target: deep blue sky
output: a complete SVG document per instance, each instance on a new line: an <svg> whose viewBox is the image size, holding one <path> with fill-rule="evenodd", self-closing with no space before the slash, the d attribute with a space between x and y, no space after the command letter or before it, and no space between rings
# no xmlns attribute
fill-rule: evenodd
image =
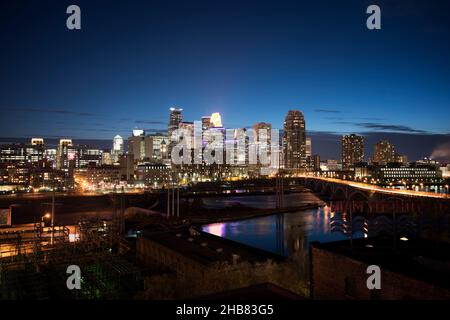
<svg viewBox="0 0 450 320"><path fill-rule="evenodd" d="M339 152L338 142L326 146L322 142L339 134L353 132L390 138L401 137L397 142L399 151L415 157L428 156L438 147L450 160L450 135L450 1L444 1L278 1L127 1L123 0L107 1L0 1L0 137L26 137L33 136L111 139L116 133L127 137L133 127L158 130L166 128L169 106L176 105L183 107L185 120L199 120L201 116L219 111L226 127L248 126L259 121L267 121L280 128L288 109L299 109L304 112L308 131L317 138L316 151L331 157ZM82 12L82 31L66 30L66 6L78 3ZM366 7L377 3L382 9L382 30L370 31L366 28ZM417 135L426 136L426 142L417 145Z"/></svg>

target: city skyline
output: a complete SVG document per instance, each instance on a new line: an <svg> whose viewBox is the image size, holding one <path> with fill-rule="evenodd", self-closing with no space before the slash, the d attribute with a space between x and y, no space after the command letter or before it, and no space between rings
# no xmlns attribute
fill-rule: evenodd
<svg viewBox="0 0 450 320"><path fill-rule="evenodd" d="M274 128L282 128L285 112L291 109L300 109L308 120L308 134L316 139L316 148L327 157L337 157L340 148L334 148L327 140L353 133L390 140L413 159L431 155L438 149L443 159L450 159L450 130L446 115L450 101L448 90L450 65L447 58L450 54L448 21L443 13L449 11L448 4L401 1L394 4L379 0L383 13L383 29L373 33L365 28L365 1L350 1L340 5L327 0L311 4L267 2L254 7L252 2L176 4L184 10L173 10L162 2L143 3L139 7L132 4L78 1L83 19L83 28L77 32L69 32L65 26L66 0L55 4L33 2L29 5L15 4L1 9L5 16L0 31L2 42L2 73L0 81L3 91L0 101L0 137L69 136L75 139L108 139L117 134L124 135L135 127L162 131L167 127L166 109L174 104L185 108L185 119L197 119L203 115L220 112L227 127L250 127L258 121L271 122ZM50 44L54 41L58 42L58 49ZM407 150L412 143L417 150ZM55 61L66 62L56 67Z"/></svg>
<svg viewBox="0 0 450 320"><path fill-rule="evenodd" d="M298 314L299 305L314 302L314 309L337 309L316 307L319 301L450 300L450 107L450 1L434 0L282 0L201 0L191 1L29 0L0 2L0 300L76 300L147 301L146 307L179 318L219 318L229 316L285 318Z"/></svg>
<svg viewBox="0 0 450 320"><path fill-rule="evenodd" d="M438 136L425 134L415 135L416 142L414 145L405 140L405 134L401 133L371 132L367 133L354 132L350 133L365 137L364 147L364 161L369 161L370 157L374 155L373 147L381 141L387 140L394 145L404 154L412 161L420 160L426 157L445 163L450 161L450 143L448 141L450 135L442 135ZM318 154L324 159L336 159L341 160L342 156L341 138L347 134L341 134L330 132L321 132L310 130L306 127L306 136L312 141L313 149L313 154ZM77 144L94 146L103 149L111 149L113 137L109 137L105 139L94 138L90 139L66 135L59 136L39 136L47 141L51 141L50 144L56 146L60 139L70 138L77 141ZM123 137L126 138L132 136L134 130L144 131L147 134L168 134L167 126L170 124L170 115L163 129L157 130L147 129L143 126L137 126L124 131ZM0 137L0 144L17 143L28 143L31 138L39 137L37 135L25 137ZM422 145L428 147L429 152L423 152L423 149L417 147L417 145ZM166 109L173 114L174 106ZM182 120L192 123L194 119L184 119ZM255 122L252 126L248 126L245 128L250 129L259 122ZM279 128L273 127L283 133L283 127ZM201 118L210 118L210 116L202 116ZM225 127L229 129L237 129L228 127L225 123ZM287 110L287 114L293 110Z"/></svg>

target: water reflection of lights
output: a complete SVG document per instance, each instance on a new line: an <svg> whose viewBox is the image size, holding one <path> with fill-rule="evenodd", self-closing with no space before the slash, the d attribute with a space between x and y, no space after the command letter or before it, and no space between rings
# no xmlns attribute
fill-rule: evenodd
<svg viewBox="0 0 450 320"><path fill-rule="evenodd" d="M330 230L330 220L334 215L334 214L332 215L331 209L332 208L327 205L326 204L323 208L323 224L322 228L323 232L326 232Z"/></svg>
<svg viewBox="0 0 450 320"><path fill-rule="evenodd" d="M217 236L222 237L225 235L225 224L223 223L215 223L207 226L206 225L205 231L212 234Z"/></svg>

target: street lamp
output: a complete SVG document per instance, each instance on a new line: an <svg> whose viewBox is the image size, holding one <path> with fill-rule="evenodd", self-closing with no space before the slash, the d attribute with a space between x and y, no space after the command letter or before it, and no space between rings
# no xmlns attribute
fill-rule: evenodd
<svg viewBox="0 0 450 320"><path fill-rule="evenodd" d="M50 213L46 213L45 215L41 217L41 225L44 226L45 226L45 224L44 219L49 220L51 218L51 214Z"/></svg>

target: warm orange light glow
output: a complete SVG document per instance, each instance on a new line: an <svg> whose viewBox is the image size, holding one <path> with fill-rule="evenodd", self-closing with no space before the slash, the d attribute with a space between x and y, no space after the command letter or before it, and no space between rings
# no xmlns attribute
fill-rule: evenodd
<svg viewBox="0 0 450 320"><path fill-rule="evenodd" d="M222 124L221 117L220 113L212 113L210 120L211 124L212 122L213 127L222 127Z"/></svg>
<svg viewBox="0 0 450 320"><path fill-rule="evenodd" d="M378 192L392 194L398 194L409 195L418 197L441 198L448 199L450 196L445 194L438 194L427 192L420 191L406 190L386 188L358 182L347 181L339 179L333 178L319 177L311 176L307 176L307 178L317 179L342 184L348 185L356 188L361 189Z"/></svg>

